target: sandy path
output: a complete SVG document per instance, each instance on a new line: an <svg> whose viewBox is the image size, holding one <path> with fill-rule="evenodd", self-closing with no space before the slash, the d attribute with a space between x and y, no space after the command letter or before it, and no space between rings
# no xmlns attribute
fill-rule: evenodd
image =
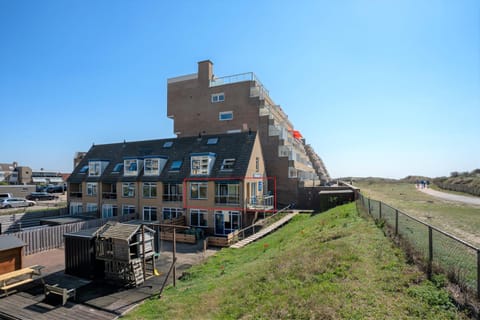
<svg viewBox="0 0 480 320"><path fill-rule="evenodd" d="M450 201L459 202L467 204L476 205L480 206L480 197L469 196L465 196L453 194L442 192L428 188L421 189L420 187L419 191L426 193L435 197Z"/></svg>

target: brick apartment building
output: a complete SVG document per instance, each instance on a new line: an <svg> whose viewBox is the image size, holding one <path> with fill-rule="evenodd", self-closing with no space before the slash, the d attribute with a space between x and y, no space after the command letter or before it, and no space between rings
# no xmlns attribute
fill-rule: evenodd
<svg viewBox="0 0 480 320"><path fill-rule="evenodd" d="M307 145L300 132L296 130L281 107L274 103L267 90L252 72L222 77L215 77L213 73L213 64L209 60L198 62L198 73L191 74L168 79L167 116L173 120L174 133L179 137L188 137L209 134L232 133L254 131L258 132L266 165L267 175L277 179L277 190L279 207L297 201L299 187L317 185L330 179L328 172L322 160L310 145Z"/></svg>

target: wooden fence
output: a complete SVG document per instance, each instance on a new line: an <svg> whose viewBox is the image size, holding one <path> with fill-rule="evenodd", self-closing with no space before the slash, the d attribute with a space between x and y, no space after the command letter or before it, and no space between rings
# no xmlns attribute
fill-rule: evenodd
<svg viewBox="0 0 480 320"><path fill-rule="evenodd" d="M136 214L131 214L110 218L98 219L56 226L51 226L39 227L38 229L28 230L12 233L9 234L17 237L27 244L26 245L23 251L23 255L29 255L40 252L62 247L64 244L64 234L91 228L100 227L108 221L114 220L119 221L126 221L136 218ZM0 234L0 242L3 236Z"/></svg>

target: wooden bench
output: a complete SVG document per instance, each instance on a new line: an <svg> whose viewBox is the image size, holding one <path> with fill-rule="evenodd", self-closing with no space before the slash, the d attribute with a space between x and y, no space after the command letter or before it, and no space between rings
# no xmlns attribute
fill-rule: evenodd
<svg viewBox="0 0 480 320"><path fill-rule="evenodd" d="M71 296L75 301L76 297L76 289L74 288L69 289L67 288L60 288L58 284L52 285L45 284L44 288L46 298L49 294L53 294L60 295L62 298L62 305L65 305L67 301Z"/></svg>
<svg viewBox="0 0 480 320"><path fill-rule="evenodd" d="M3 290L5 295L8 295L8 290L12 289L19 286L33 281L33 275L41 275L41 270L44 266L35 265L25 268L24 268L7 273L0 275L0 290Z"/></svg>

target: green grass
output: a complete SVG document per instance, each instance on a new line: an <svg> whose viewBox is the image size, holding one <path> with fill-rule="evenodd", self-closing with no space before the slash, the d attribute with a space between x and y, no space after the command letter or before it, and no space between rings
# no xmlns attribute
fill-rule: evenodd
<svg viewBox="0 0 480 320"><path fill-rule="evenodd" d="M413 266L405 263L405 257L401 250L395 247L371 221L360 218L353 203L335 208L323 214L314 216L302 214L297 216L288 224L276 232L242 249L224 249L200 265L192 267L177 283L177 288L167 287L161 299L154 297L126 316L127 319L368 319L462 319L467 318L455 309L440 281L433 283L424 279L424 275Z"/></svg>
<svg viewBox="0 0 480 320"><path fill-rule="evenodd" d="M362 180L353 184L360 188L364 195L373 199L381 201L404 212L454 235L476 246L480 246L480 239L478 235L478 230L480 230L480 208L471 205L458 203L449 202L418 191L413 183L396 182L374 181Z"/></svg>

